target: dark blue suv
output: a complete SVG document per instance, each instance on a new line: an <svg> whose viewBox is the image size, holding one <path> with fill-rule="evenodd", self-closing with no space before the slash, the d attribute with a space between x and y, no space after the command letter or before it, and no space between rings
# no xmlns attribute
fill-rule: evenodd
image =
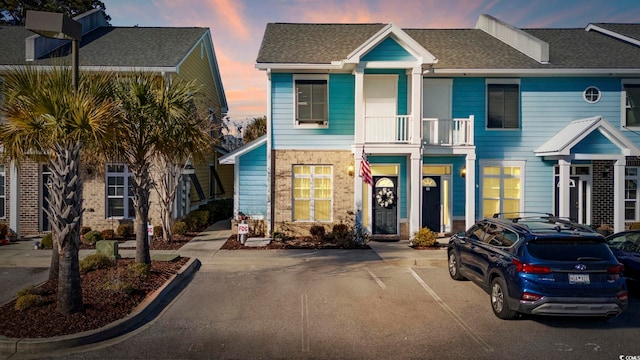
<svg viewBox="0 0 640 360"><path fill-rule="evenodd" d="M450 277L456 280L470 279L488 292L494 314L501 319L513 319L520 313L545 315L615 317L627 308L628 295L622 266L616 259L602 236L585 226L547 214L541 216L504 218L497 214L492 217L479 221L465 232L460 232L452 237L448 244L448 266Z"/></svg>

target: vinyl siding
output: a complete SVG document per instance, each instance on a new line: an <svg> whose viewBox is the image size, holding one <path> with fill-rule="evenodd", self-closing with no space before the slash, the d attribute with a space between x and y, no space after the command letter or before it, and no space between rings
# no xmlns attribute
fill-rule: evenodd
<svg viewBox="0 0 640 360"><path fill-rule="evenodd" d="M348 150L353 142L354 132L354 106L355 82L353 76L349 74L330 74L328 83L329 101L328 128L298 128L294 125L294 121L293 74L272 74L271 82L272 86L272 109L273 149L278 150L304 149L327 150Z"/></svg>
<svg viewBox="0 0 640 360"><path fill-rule="evenodd" d="M266 143L243 155L242 155L236 163L238 167L239 177L239 210L247 215L255 217L257 215L266 216L267 204L267 178Z"/></svg>
<svg viewBox="0 0 640 360"><path fill-rule="evenodd" d="M377 46L372 49L364 56L363 55L362 61L414 61L417 59L408 52L399 44L392 38L389 37L384 40Z"/></svg>
<svg viewBox="0 0 640 360"><path fill-rule="evenodd" d="M485 79L460 79L454 82L454 113L456 109L456 103L462 103L462 98L470 102L464 105L465 111L475 111L476 119L475 130L478 161L487 160L526 160L523 198L526 211L552 212L553 184L553 161L544 161L532 152L573 120L596 116L602 116L615 126L620 126L621 99L620 94L620 80L609 78L523 78L520 83L521 99L520 105L521 117L521 130L485 130L486 118ZM603 153L620 152L598 133L593 133L574 148L574 152ZM589 86L597 86L601 92L601 99L595 104L587 103L583 97L583 91ZM466 116L459 113L453 116ZM458 84L461 89L455 89Z"/></svg>

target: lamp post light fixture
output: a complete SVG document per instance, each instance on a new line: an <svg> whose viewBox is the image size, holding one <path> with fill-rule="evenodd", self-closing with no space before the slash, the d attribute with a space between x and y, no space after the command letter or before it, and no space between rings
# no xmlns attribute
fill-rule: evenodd
<svg viewBox="0 0 640 360"><path fill-rule="evenodd" d="M26 29L44 37L57 39L68 40L72 40L72 49L71 54L72 60L71 64L72 74L72 86L75 93L78 87L78 74L79 44L82 34L82 24L61 13L28 10L26 15L25 26Z"/></svg>

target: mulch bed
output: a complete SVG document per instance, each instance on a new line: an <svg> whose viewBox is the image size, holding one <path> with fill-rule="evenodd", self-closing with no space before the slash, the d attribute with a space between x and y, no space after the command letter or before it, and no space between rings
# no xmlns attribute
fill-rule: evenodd
<svg viewBox="0 0 640 360"><path fill-rule="evenodd" d="M35 294L40 295L43 301L42 305L32 307L21 311L14 308L16 299L0 307L1 320L0 325L0 335L12 338L42 338L76 333L99 328L120 319L125 317L150 294L158 289L190 259L179 258L174 261L152 261L150 275L143 279L127 277L127 266L135 261L131 259L122 259L117 261L117 268L95 270L81 275L81 283L83 294L84 311L68 315L64 315L57 312L57 281L48 281L35 289ZM130 294L123 291L105 289L105 284L113 284L126 277L134 287Z"/></svg>
<svg viewBox="0 0 640 360"><path fill-rule="evenodd" d="M167 242L157 238L152 241L150 245L150 250L178 250L185 244L199 234L196 232L188 232L183 235L174 234L172 242ZM128 238L119 238L113 239L118 241L119 245L119 249L135 249L135 247L123 247L122 244L129 240L135 240L135 237L130 237ZM80 249L95 249L95 245L90 245L82 243L80 245Z"/></svg>
<svg viewBox="0 0 640 360"><path fill-rule="evenodd" d="M328 240L323 241L308 237L280 240L274 240L269 244L265 246L255 247L251 247L243 245L237 239L237 235L231 235L220 249L227 250L259 250L282 249L345 249L344 247ZM367 244L365 246L353 249L371 249Z"/></svg>

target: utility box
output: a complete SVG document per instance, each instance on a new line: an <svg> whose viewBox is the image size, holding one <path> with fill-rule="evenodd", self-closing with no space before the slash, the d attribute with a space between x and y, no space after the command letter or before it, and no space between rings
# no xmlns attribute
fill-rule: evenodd
<svg viewBox="0 0 640 360"><path fill-rule="evenodd" d="M120 258L118 251L118 241L112 240L101 240L96 242L96 253L105 255L111 258L118 259Z"/></svg>

